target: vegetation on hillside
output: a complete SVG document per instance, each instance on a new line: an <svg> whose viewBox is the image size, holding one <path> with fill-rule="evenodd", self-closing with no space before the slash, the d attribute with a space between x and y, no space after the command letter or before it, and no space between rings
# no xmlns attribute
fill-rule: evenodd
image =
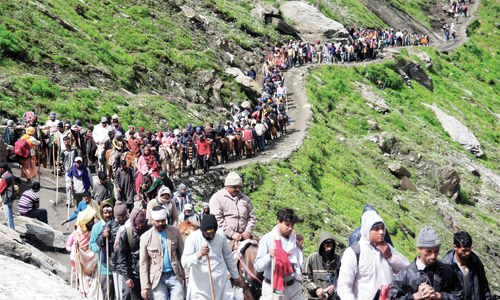
<svg viewBox="0 0 500 300"><path fill-rule="evenodd" d="M470 232L474 239L474 249L481 257L488 271L488 277L494 290L500 291L500 279L498 255L500 224L498 194L486 178L473 176L460 162L473 159L494 171L500 170L500 139L498 133L499 119L492 113L500 113L500 93L498 80L500 61L497 45L500 38L497 32L500 4L492 0L484 0L480 12L481 22L475 23L471 40L448 57L431 48L421 48L431 55L435 65L429 74L434 82L434 93L413 81L413 89L409 89L394 70L395 62L390 62L350 68L342 66L324 66L311 73L320 78L324 85L309 75L307 88L314 115L304 145L289 161L277 162L268 166L256 165L247 166L240 172L244 175L245 190L253 200L258 219L256 231L264 234L276 224L275 211L286 206L295 208L303 221L296 226L296 231L306 236L305 249L306 255L316 251L316 238L323 230L333 233L341 249L346 247L349 235L359 226L363 206L367 203L374 205L384 219L397 249L411 259L416 255L416 238L423 227L429 224L435 228L444 242L441 256L452 247L452 230L459 228ZM431 110L423 106L422 102L436 105L448 114L453 116L474 132L483 147L485 155L477 159L449 137ZM456 203L438 192L439 168L450 165L460 173L462 187ZM388 103L391 112L381 115L368 107L354 83L358 82L375 87L379 81L384 82L387 78L385 90L376 92ZM394 161L399 162L409 170L419 193L399 191L399 181L387 170L387 164ZM381 131L392 133L396 140L389 155L381 151L373 140L382 138ZM370 125L369 120L379 123L380 132Z"/></svg>

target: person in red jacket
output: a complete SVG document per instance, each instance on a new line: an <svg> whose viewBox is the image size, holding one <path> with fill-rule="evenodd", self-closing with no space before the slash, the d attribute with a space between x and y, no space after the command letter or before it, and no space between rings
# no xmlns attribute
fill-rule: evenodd
<svg viewBox="0 0 500 300"><path fill-rule="evenodd" d="M208 170L208 161L210 152L208 142L207 142L205 137L204 136L200 136L200 138L197 143L197 147L198 159L199 164L203 169L203 170L205 174Z"/></svg>

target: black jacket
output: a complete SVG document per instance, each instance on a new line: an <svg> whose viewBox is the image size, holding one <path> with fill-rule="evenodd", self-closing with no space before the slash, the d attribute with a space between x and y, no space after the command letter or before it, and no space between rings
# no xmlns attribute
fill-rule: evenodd
<svg viewBox="0 0 500 300"><path fill-rule="evenodd" d="M414 299L413 294L417 292L420 284L423 283L430 283L429 279L423 271L417 269L416 262L417 257L410 265L398 273L392 283L389 293L389 299L394 300L407 300ZM434 274L434 283L433 287L435 291L441 293L443 300L462 300L462 289L459 282L459 279L450 266L439 261L436 261L437 268Z"/></svg>
<svg viewBox="0 0 500 300"><path fill-rule="evenodd" d="M472 251L466 263L469 270L469 274L471 282L471 300L490 300L492 299L490 290L487 279L485 273L484 267L478 256ZM462 288L463 288L463 281L460 275L460 269L458 265L453 262L454 250L449 250L451 251L447 252L442 262L446 264L450 265L460 279L459 281Z"/></svg>
<svg viewBox="0 0 500 300"><path fill-rule="evenodd" d="M117 232L121 225L120 225L116 219L114 219L104 224L103 229L99 234L96 240L96 244L103 250L106 245L106 239L103 235L103 231L108 228L110 228L109 241L109 251L110 260L109 262L111 271L117 270L116 266L117 258L117 254L118 253L114 252L113 245L116 238L116 236ZM103 253L105 253L104 250Z"/></svg>
<svg viewBox="0 0 500 300"><path fill-rule="evenodd" d="M127 228L127 229L123 231L120 237L119 247L120 249L117 255L117 269L121 272L123 276L125 281L131 279L139 279L139 268L140 266L139 262L140 242L140 235L132 230L132 242L129 243L127 231L132 229ZM148 231L151 227L151 225L147 225L146 224L147 228L144 232Z"/></svg>

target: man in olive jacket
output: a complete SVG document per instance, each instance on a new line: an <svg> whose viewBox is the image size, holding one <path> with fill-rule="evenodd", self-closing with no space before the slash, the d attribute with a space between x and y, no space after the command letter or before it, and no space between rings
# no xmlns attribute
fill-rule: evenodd
<svg viewBox="0 0 500 300"><path fill-rule="evenodd" d="M146 299L150 298L149 295L151 288L155 300L184 300L184 295L182 285L184 278L184 271L181 265L181 259L184 247L184 243L180 232L177 227L166 224L167 216L167 210L161 206L157 206L152 209L151 214L154 227L143 234L140 239L140 255L139 253L141 294L142 298Z"/></svg>
<svg viewBox="0 0 500 300"><path fill-rule="evenodd" d="M339 272L341 263L340 257L335 252L335 242L332 234L324 232L319 235L317 244L318 248L317 252L311 254L306 261L303 273L303 284L308 292L308 299L326 299L331 300L339 298L336 292L337 282Z"/></svg>

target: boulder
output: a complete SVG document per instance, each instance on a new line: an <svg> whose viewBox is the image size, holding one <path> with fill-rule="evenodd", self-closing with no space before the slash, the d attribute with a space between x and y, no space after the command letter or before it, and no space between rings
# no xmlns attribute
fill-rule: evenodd
<svg viewBox="0 0 500 300"><path fill-rule="evenodd" d="M0 285L0 293L2 299L20 300L33 299L53 300L66 299L82 300L85 299L76 289L72 289L64 280L52 274L49 274L33 266L6 256L0 255L0 268L3 274L8 274L8 283Z"/></svg>
<svg viewBox="0 0 500 300"><path fill-rule="evenodd" d="M241 74L236 77L236 81L241 85L245 91L250 93L253 96L257 97L261 93L259 84L253 79L245 75Z"/></svg>
<svg viewBox="0 0 500 300"><path fill-rule="evenodd" d="M440 175L440 180L438 184L438 188L439 192L443 194L449 198L456 200L458 196L460 189L460 178L457 171L449 166L441 168L439 173Z"/></svg>
<svg viewBox="0 0 500 300"><path fill-rule="evenodd" d="M419 83L428 89L432 92L433 90L433 81L419 63L413 60L405 59L398 59L396 66L396 71L401 71L405 73L410 79Z"/></svg>
<svg viewBox="0 0 500 300"><path fill-rule="evenodd" d="M409 55L414 55L418 57L422 62L425 66L428 71L432 70L433 64L433 63L432 59L428 53L420 49L413 47L409 47L408 50Z"/></svg>
<svg viewBox="0 0 500 300"><path fill-rule="evenodd" d="M310 75L321 85L325 84L324 83L320 78L314 75Z"/></svg>
<svg viewBox="0 0 500 300"><path fill-rule="evenodd" d="M196 12L190 7L186 5L183 5L180 7L182 11L183 11L185 15L188 19L192 19L196 18Z"/></svg>
<svg viewBox="0 0 500 300"><path fill-rule="evenodd" d="M396 142L395 136L391 133L383 131L380 135L377 142L377 146L378 146L380 150L386 153L391 153L392 149Z"/></svg>
<svg viewBox="0 0 500 300"><path fill-rule="evenodd" d="M245 76L245 75L239 68L233 67L229 67L231 68L228 68L224 71L227 73L234 76L235 77L237 77L241 75Z"/></svg>
<svg viewBox="0 0 500 300"><path fill-rule="evenodd" d="M214 83L215 77L215 71L213 70L205 70L207 71L202 71L198 72L197 82L207 91L211 88Z"/></svg>
<svg viewBox="0 0 500 300"><path fill-rule="evenodd" d="M434 111L444 130L449 133L451 139L463 146L465 149L477 157L481 157L484 153L481 149L481 145L475 136L468 128L455 118L447 114L440 109L433 105L422 103L425 106L433 110Z"/></svg>
<svg viewBox="0 0 500 300"><path fill-rule="evenodd" d="M25 262L29 262L31 258L32 254L31 250L27 246L22 244L17 241L13 240L12 237L0 231L0 254L14 258Z"/></svg>
<svg viewBox="0 0 500 300"><path fill-rule="evenodd" d="M14 221L16 230L21 236L40 243L48 247L51 247L59 249L66 249L66 239L64 235L49 225L32 218L25 217L21 216L15 216Z"/></svg>
<svg viewBox="0 0 500 300"><path fill-rule="evenodd" d="M307 41L313 41L320 40L321 42L338 38L348 38L348 33L342 24L338 22L328 18L324 15L316 8L304 2L294 1L284 2L280 7L283 19L291 21L293 27L302 40Z"/></svg>
<svg viewBox="0 0 500 300"><path fill-rule="evenodd" d="M404 176L403 176L400 181L400 190L405 191L409 190L413 192L417 192L418 194L418 191L416 187L408 177Z"/></svg>
<svg viewBox="0 0 500 300"><path fill-rule="evenodd" d="M31 255L29 263L36 266L41 269L46 270L52 273L60 276L64 278L70 277L69 269L64 266L60 263L51 258L36 248L26 243L26 247L31 251Z"/></svg>
<svg viewBox="0 0 500 300"><path fill-rule="evenodd" d="M398 178L406 177L410 178L411 177L411 173L399 163L390 163L388 166L388 168L391 173L392 174Z"/></svg>
<svg viewBox="0 0 500 300"><path fill-rule="evenodd" d="M260 3L256 4L255 8L250 11L250 14L258 19L262 22L266 24L272 23L271 22L272 18L280 16L280 12L278 8L272 5L265 3Z"/></svg>
<svg viewBox="0 0 500 300"><path fill-rule="evenodd" d="M292 35L292 36L297 34L294 28L289 24L282 20L278 18L273 17L271 20L271 22L274 27L275 28L282 33L288 35Z"/></svg>
<svg viewBox="0 0 500 300"><path fill-rule="evenodd" d="M389 112L389 108L384 99L379 96L373 91L373 87L363 83L359 82L355 82L354 84L358 87L362 97L367 101L366 104L370 107L376 111L380 113L384 113L384 114Z"/></svg>
<svg viewBox="0 0 500 300"><path fill-rule="evenodd" d="M230 48L227 39L224 37L221 37L217 38L216 42L215 42L217 46L218 47L223 50L229 52L230 50Z"/></svg>

